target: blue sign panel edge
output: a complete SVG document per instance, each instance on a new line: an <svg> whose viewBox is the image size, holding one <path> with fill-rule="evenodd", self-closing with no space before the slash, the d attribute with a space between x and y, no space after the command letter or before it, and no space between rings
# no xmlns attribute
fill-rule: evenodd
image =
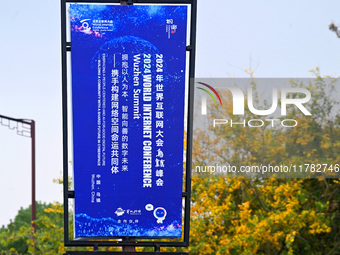
<svg viewBox="0 0 340 255"><path fill-rule="evenodd" d="M115 6L71 5L72 53L72 73L74 141L75 199L75 237L127 236L150 237L180 237L182 221L183 132L184 124L184 102L186 27L186 6ZM122 15L137 22L127 30L124 26L112 36L116 25L112 9L116 9L116 18ZM112 141L116 130L120 132L127 130L128 134L118 133L118 150L111 150L115 145ZM142 192L136 187L142 182L145 190L151 178L154 190ZM112 105L117 106L112 98L118 100L118 120L113 120L114 116ZM137 155L143 155L142 159L129 163L137 158L128 155L123 156L123 151ZM118 177L123 171L123 160L126 158L128 168L122 177ZM127 150L122 150L123 140L133 140L132 145L126 142ZM119 167L115 167L112 154L117 155ZM138 23L136 18L143 16L150 18ZM108 180L113 178L121 182L113 185ZM160 39L163 28L165 35L166 43ZM136 101L128 98L138 98L140 104L134 108ZM123 126L124 116L128 119L127 128ZM163 120L163 126L157 126L156 122ZM146 198L150 199L145 201L142 208L140 201ZM125 71L127 87L123 85ZM134 35L126 35L126 31L132 31ZM163 26L158 23L161 18L164 22ZM145 38L146 30L151 38ZM103 134L111 139L104 139ZM87 141L94 136L92 142ZM100 153L92 153L100 149ZM143 168L143 172L135 173ZM171 223L165 224L169 218ZM123 199L121 204L116 203ZM178 49L174 50L174 44Z"/></svg>

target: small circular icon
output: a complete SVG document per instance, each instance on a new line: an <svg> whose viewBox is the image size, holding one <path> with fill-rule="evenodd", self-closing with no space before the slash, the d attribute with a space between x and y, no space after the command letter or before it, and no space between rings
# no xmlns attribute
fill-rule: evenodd
<svg viewBox="0 0 340 255"><path fill-rule="evenodd" d="M167 214L166 210L162 207L157 207L154 211L154 216L157 220L157 223L163 223L163 221L165 218Z"/></svg>
<svg viewBox="0 0 340 255"><path fill-rule="evenodd" d="M145 207L146 210L148 211L152 211L154 208L155 207L151 204L147 204Z"/></svg>

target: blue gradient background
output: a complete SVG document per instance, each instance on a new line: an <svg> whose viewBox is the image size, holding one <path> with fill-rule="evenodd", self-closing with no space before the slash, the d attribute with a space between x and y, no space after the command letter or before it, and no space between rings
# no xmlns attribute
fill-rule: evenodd
<svg viewBox="0 0 340 255"><path fill-rule="evenodd" d="M184 124L185 65L186 51L186 24L187 6L144 6L90 5L71 5L72 81L74 160L75 216L75 237L116 236L181 237L182 213L183 138ZM134 54L141 54L140 71L143 71L143 54L152 54L152 103L153 112L152 137L153 151L152 188L143 188L143 119L133 119L133 89L138 87L133 87L133 58ZM128 85L128 99L122 97L120 88L119 109L121 122L121 104L129 105L129 138L128 171L111 174L111 78L110 74L114 64L113 60L115 55L115 66L119 71L119 83L121 87L122 54L129 54ZM106 166L97 166L97 56L104 53L107 55L106 116ZM164 187L156 186L155 166L156 146L155 110L156 104L156 74L164 74L164 145L163 149L165 162L164 175ZM104 32L99 36L92 33L83 33L79 28L83 19L100 20L113 20L113 31ZM95 186L95 192L101 192L101 203L91 203L91 174L100 174L101 186ZM158 223L152 212L144 208L148 204L166 209L167 215L162 224ZM155 58L156 54L164 54L164 73L156 73ZM172 19L177 26L177 31L168 38L166 31L166 19ZM142 211L140 216L130 216L126 212L118 217L115 212L118 208ZM142 111L142 92L140 98L140 114ZM140 89L143 85L142 75L140 77ZM118 223L118 220L126 220L126 223ZM121 155L119 161L121 165Z"/></svg>

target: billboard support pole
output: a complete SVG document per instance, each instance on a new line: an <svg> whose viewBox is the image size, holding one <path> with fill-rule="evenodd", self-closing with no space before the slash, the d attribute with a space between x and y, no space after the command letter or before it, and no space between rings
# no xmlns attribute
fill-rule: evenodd
<svg viewBox="0 0 340 255"><path fill-rule="evenodd" d="M35 234L36 230L36 226L35 222L36 218L36 198L35 200L36 194L36 182L35 159L35 121L33 120L31 120L31 164L32 164L31 169L32 169L31 172L32 176L31 179L32 185L31 183L32 191L31 197L32 211L31 216L33 231Z"/></svg>
<svg viewBox="0 0 340 255"><path fill-rule="evenodd" d="M122 249L123 252L127 252L136 251L134 246L123 246ZM130 238L126 237L125 240L128 241L135 241L135 240L134 238Z"/></svg>

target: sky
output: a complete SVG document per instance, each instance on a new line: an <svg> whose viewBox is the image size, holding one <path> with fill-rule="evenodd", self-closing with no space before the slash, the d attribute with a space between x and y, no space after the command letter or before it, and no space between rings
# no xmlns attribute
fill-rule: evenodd
<svg viewBox="0 0 340 255"><path fill-rule="evenodd" d="M196 66L196 77L205 78L217 78L249 77L244 69L252 68L255 77L283 78L288 77L308 78L313 75L308 71L319 66L321 75L340 76L340 39L327 27L332 21L340 27L340 1L336 0L260 0L256 1L250 0L231 1L227 0L198 0ZM0 46L0 114L16 118L34 119L36 123L36 200L49 203L55 201L62 202L62 186L52 182L54 178L62 177L62 107L61 84L60 7L59 0L37 0L33 1L13 0L3 1L0 10L0 23L2 27ZM18 136L15 131L0 125L0 171L1 175L0 196L0 225L6 225L13 219L21 207L27 208L31 201L31 142L29 138Z"/></svg>

